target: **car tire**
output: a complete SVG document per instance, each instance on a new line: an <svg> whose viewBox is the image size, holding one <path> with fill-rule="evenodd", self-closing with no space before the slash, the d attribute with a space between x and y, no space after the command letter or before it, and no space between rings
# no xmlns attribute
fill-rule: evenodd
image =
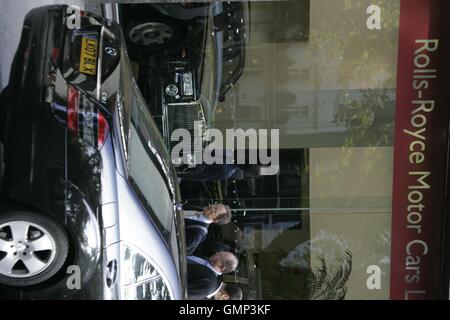
<svg viewBox="0 0 450 320"><path fill-rule="evenodd" d="M10 212L0 215L0 284L19 287L36 285L46 281L53 277L62 267L66 261L69 251L69 241L67 233L63 226L50 217L41 213L22 211Z"/></svg>

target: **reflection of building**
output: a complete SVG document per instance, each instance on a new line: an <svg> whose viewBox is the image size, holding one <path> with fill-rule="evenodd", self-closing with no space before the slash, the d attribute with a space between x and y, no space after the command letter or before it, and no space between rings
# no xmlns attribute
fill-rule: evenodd
<svg viewBox="0 0 450 320"><path fill-rule="evenodd" d="M222 113L217 116L217 127L223 129L231 127L246 128L273 128L280 129L281 148L333 147L343 145L349 134L348 129L342 122L335 121L336 110L351 99L361 99L364 91L368 90L375 95L384 88L394 93L397 52L396 48L397 28L395 24L373 35L363 28L355 28L355 22L364 17L365 11L360 12L361 6L350 2L323 0L310 1L265 1L252 3L250 18L251 24L249 42L246 48L246 65L243 74L223 104L218 108ZM398 3L394 1L387 6L393 16L398 12ZM295 34L296 29L302 29L303 37L288 37L288 33ZM391 109L386 111L392 123L394 105L390 104ZM283 32L287 36L278 36ZM297 19L289 19L296 15Z"/></svg>
<svg viewBox="0 0 450 320"><path fill-rule="evenodd" d="M385 1L382 10L392 16L392 24L374 34L356 26L365 25L366 11L361 9L361 1L333 0L298 1L308 6L308 19L297 19L297 28L287 18L285 24L277 23L290 31L280 32L275 22L280 16L280 8L286 11L297 1L287 1L282 8L271 1L252 3L250 41L246 49L246 66L242 76L218 108L216 127L222 129L231 128L280 129L280 174L230 183L213 199L228 202L235 210L235 224L228 230L222 229L221 238L236 243L236 248L246 256L245 271L237 275L248 287L251 297L274 298L310 298L305 282L310 270L324 259L332 266L344 247L352 256L353 268L351 276L346 283L349 287L348 298L386 298L388 289L389 243L391 206L392 160L392 140L397 59L398 15L399 1ZM370 291L365 287L366 267L371 264L379 265L383 273L382 291ZM270 15L271 7L275 13Z"/></svg>
<svg viewBox="0 0 450 320"><path fill-rule="evenodd" d="M275 128L280 130L280 147L285 148L334 147L344 145L346 139L350 137L352 128L338 118L338 113L345 109L347 105L356 102L364 104L367 110L371 110L372 114L378 117L379 124L392 124L395 105L395 89L353 90L305 90L273 92L273 96L268 100L268 90L257 90L263 85L261 78L256 77L251 81L237 85L234 95L236 95L235 102L238 106L235 111L235 122L233 126L240 128ZM383 109L379 110L376 100L382 100ZM366 116L355 113L355 116ZM391 140L386 144L392 144ZM371 98L367 99L368 94Z"/></svg>

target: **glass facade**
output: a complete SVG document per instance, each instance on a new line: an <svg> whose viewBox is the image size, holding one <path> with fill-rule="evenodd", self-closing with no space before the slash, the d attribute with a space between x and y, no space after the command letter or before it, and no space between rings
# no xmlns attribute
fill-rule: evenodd
<svg viewBox="0 0 450 320"><path fill-rule="evenodd" d="M4 47L1 54L0 117L0 296L25 299L56 298L163 300L195 297L213 299L241 290L244 300L370 300L449 299L450 259L450 67L449 0L126 0L106 1L79 0L3 2ZM207 262L187 256L210 258L219 251L232 251L239 260L237 269L222 275L215 271L233 269L235 263L224 263L218 254ZM223 310L184 304L177 315L203 316L202 310L227 313ZM43 251L54 259L35 273L27 262ZM51 249L34 250L35 232L52 234ZM231 220L221 216L222 206L211 204L227 204L232 212ZM15 222L28 223L23 235L16 237ZM80 7L38 6L59 2ZM253 309L240 308L233 313L253 314ZM72 275L66 267L78 267L78 275ZM73 278L81 285L71 287Z"/></svg>
<svg viewBox="0 0 450 320"><path fill-rule="evenodd" d="M448 64L442 64L447 44L448 32L442 28L443 17L436 10L445 6L444 2L424 1L417 5L398 0L373 1L365 0L299 0L293 1L252 1L242 3L248 12L244 47L239 54L245 54L245 61L239 78L228 90L216 107L213 127L225 132L230 128L279 130L279 169L276 175L246 175L241 179L229 179L225 181L182 182L183 197L192 203L224 202L232 207L234 216L231 224L215 228L208 237L233 248L242 258L237 274L225 276L228 282L238 282L244 289L244 297L251 299L392 299L437 298L444 284L431 273L441 274L442 268L432 268L431 263L440 266L444 207L442 203L447 143L441 137L446 136L448 124L439 121L440 116L447 120L448 93L441 91L444 78L448 79ZM405 91L412 86L431 89L404 101ZM416 134L427 122L435 124L423 139ZM407 32L416 17L433 23L418 23L415 32ZM428 198L434 209L420 208L420 198ZM415 178L410 186L397 182L407 176ZM429 162L425 165L416 167L422 157L415 152L422 152ZM443 104L438 111L428 112L439 100ZM420 142L401 141L405 135ZM407 190L423 191L408 196ZM438 177L430 180L425 172ZM436 68L441 77L433 77ZM426 147L420 143L427 138ZM401 155L408 152L406 160Z"/></svg>

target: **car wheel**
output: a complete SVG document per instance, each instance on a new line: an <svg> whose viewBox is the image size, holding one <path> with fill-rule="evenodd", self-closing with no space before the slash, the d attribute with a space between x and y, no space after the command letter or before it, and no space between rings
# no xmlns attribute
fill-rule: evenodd
<svg viewBox="0 0 450 320"><path fill-rule="evenodd" d="M15 286L29 286L41 283L49 279L57 273L64 264L67 258L69 250L69 242L67 234L64 228L58 223L48 216L39 213L19 211L21 212L11 212L0 215L0 284Z"/></svg>
<svg viewBox="0 0 450 320"><path fill-rule="evenodd" d="M130 52L136 54L141 53L145 53L162 50L175 45L182 37L182 32L180 27L174 22L165 21L161 20L150 21L146 20L137 20L132 22L126 30L127 42L129 46Z"/></svg>

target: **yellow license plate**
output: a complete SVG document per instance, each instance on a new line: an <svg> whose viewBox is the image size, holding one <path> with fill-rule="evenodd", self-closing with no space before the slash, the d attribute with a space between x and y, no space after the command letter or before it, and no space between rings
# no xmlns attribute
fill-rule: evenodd
<svg viewBox="0 0 450 320"><path fill-rule="evenodd" d="M97 59L98 45L96 39L88 38L83 37L81 45L80 63L79 72L90 75L96 75L96 67Z"/></svg>

